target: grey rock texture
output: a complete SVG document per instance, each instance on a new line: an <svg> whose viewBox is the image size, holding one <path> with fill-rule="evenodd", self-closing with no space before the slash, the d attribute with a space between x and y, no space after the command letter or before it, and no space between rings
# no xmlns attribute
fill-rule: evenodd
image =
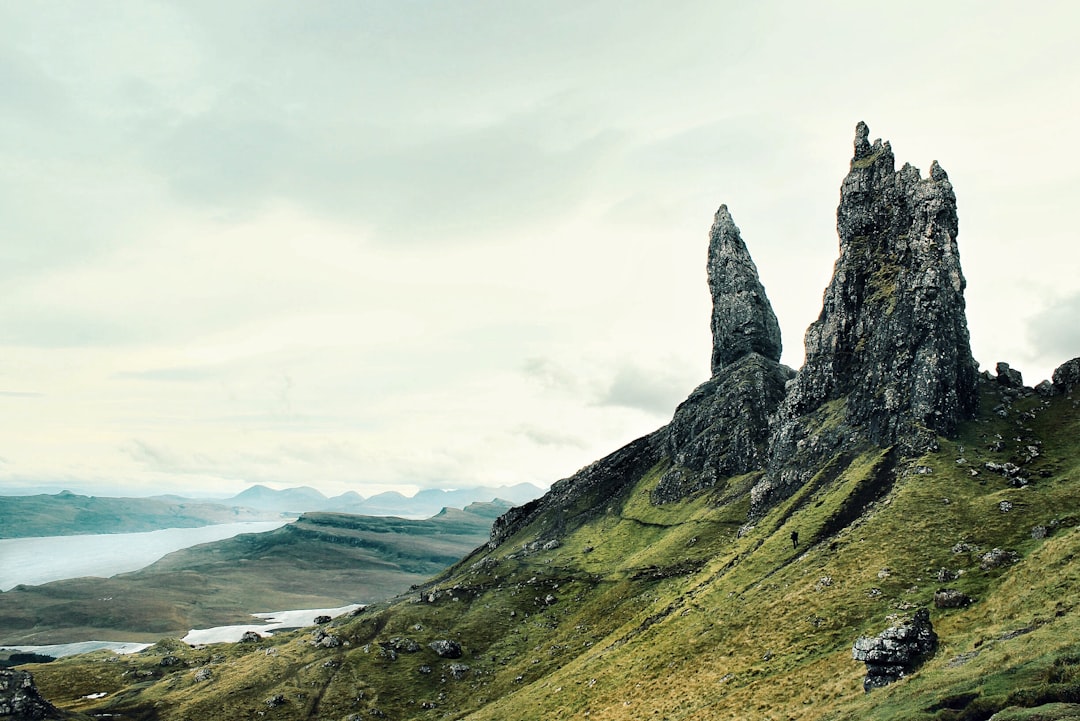
<svg viewBox="0 0 1080 721"><path fill-rule="evenodd" d="M1053 387L1056 393L1065 394L1069 392L1080 385L1080 357L1065 362L1054 371L1052 375Z"/></svg>
<svg viewBox="0 0 1080 721"><path fill-rule="evenodd" d="M602 459L587 466L568 478L557 481L543 497L511 509L495 520L492 527L488 547L494 549L512 536L519 530L535 522L540 526L543 543L561 535L567 527L576 528L578 524L605 513L607 509L622 502L634 482L663 458L666 427L638 439Z"/></svg>
<svg viewBox="0 0 1080 721"><path fill-rule="evenodd" d="M751 353L757 353L772 361L779 361L782 349L779 325L759 278L758 273L726 205L721 205L716 213L710 235L707 269L709 286L713 303L711 326L713 338L711 367L714 376L729 364Z"/></svg>
<svg viewBox="0 0 1080 721"><path fill-rule="evenodd" d="M1012 388L1024 388L1022 374L1018 371L1011 368L1009 364L1004 362L998 362L995 367L996 373L996 379L998 383L1004 386Z"/></svg>
<svg viewBox="0 0 1080 721"><path fill-rule="evenodd" d="M760 280L755 266L726 205L719 206L710 234L707 270L713 308L711 325L713 337L712 378L697 388L677 409L666 431L665 452L673 463L651 494L652 503L659 504L676 501L701 490L715 486L724 478L764 468L770 431L770 420L784 396L786 383L795 373L780 363L781 341L778 323Z"/></svg>
<svg viewBox="0 0 1080 721"><path fill-rule="evenodd" d="M919 609L910 620L891 627L872 637L858 637L853 646L852 653L854 660L865 662L867 671L863 684L865 692L892 683L909 673L935 652L937 645L937 635L933 630L927 609Z"/></svg>
<svg viewBox="0 0 1080 721"><path fill-rule="evenodd" d="M440 657L454 659L461 658L463 654L463 650L460 644L452 640L442 639L431 642L427 645Z"/></svg>
<svg viewBox="0 0 1080 721"><path fill-rule="evenodd" d="M952 433L960 421L973 415L977 405L977 367L971 355L963 293L966 283L961 271L956 241L958 230L955 194L944 170L934 161L927 179L908 163L897 172L891 146L878 140L871 145L867 125L857 124L854 156L843 184L836 218L841 252L819 316L805 333L806 359L779 410L779 418L771 441L768 474L753 490L752 513L761 513L805 483L821 461L851 445L897 446L904 455L934 448L936 435Z"/></svg>
<svg viewBox="0 0 1080 721"><path fill-rule="evenodd" d="M0 669L0 718L21 720L26 719L43 719L62 718L61 713L53 706L40 696L30 673L14 669Z"/></svg>
<svg viewBox="0 0 1080 721"><path fill-rule="evenodd" d="M667 429L666 450L673 463L651 494L651 500L658 504L675 501L706 488L714 487L724 478L765 467L770 430L769 421L784 396L785 383L795 374L790 369L755 352L751 352L726 366L719 373L696 389L677 409Z"/></svg>

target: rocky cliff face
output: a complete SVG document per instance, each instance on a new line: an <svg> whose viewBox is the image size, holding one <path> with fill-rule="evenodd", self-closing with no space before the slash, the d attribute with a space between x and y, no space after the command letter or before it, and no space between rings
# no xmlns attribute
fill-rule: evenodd
<svg viewBox="0 0 1080 721"><path fill-rule="evenodd" d="M933 447L936 434L951 434L961 419L971 417L975 409L977 367L971 355L965 314L964 287L956 241L958 230L955 194L945 172L935 160L926 179L908 163L896 172L891 147L878 139L871 145L866 123L858 123L850 171L843 182L837 216L840 252L820 316L805 333L806 359L780 408L778 424L771 442L768 476L753 489L753 511L761 512L805 483L818 462L843 446L865 442L882 446L896 446L905 453L918 453Z"/></svg>
<svg viewBox="0 0 1080 721"><path fill-rule="evenodd" d="M795 373L779 363L781 344L779 326L755 266L726 205L719 206L710 233L707 269L713 307L711 324L713 337L711 360L713 377L699 387L678 407L666 431L666 451L673 464L650 495L653 503L669 503L716 484L725 478L765 467L770 419L784 395L785 384Z"/></svg>

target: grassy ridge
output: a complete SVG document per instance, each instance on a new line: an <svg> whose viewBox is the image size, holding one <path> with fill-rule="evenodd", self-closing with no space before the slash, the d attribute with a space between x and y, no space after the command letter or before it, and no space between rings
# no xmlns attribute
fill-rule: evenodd
<svg viewBox="0 0 1080 721"><path fill-rule="evenodd" d="M321 646L308 630L261 642L194 649L169 647L183 664L163 668L154 653L127 658L85 657L32 668L46 697L68 708L138 716L152 708L158 719L246 719L259 712L275 718L361 719L380 713L391 719L755 719L983 719L1009 705L1028 706L1080 699L1080 620L1074 600L1080 549L1080 419L1072 398L1019 397L1005 419L990 411L1000 402L1000 387L984 382L984 412L936 452L918 459L898 460L890 449L864 448L831 463L795 495L748 526L746 492L755 476L735 477L716 493L654 508L647 496L665 469L661 463L633 479L602 510L548 544L559 519L540 517L494 550L482 547L449 571L406 596L326 627L343 645ZM865 668L850 657L854 638L879 632L894 616L927 606L940 640L939 651L921 669L899 683L864 695L860 684ZM974 598L966 608L935 609L932 596L945 584ZM461 660L440 659L426 644L438 639L456 639L465 649ZM1017 553L1017 562L984 570L981 555L996 547ZM1022 487L984 464L1015 462L1030 482ZM417 652L395 651L393 639L408 637L421 645ZM941 568L959 575L946 583L938 580ZM110 695L92 702L81 697L104 690ZM1049 530L1046 538L1032 537L1036 525ZM792 529L804 542L792 549ZM719 497L740 499L716 505Z"/></svg>

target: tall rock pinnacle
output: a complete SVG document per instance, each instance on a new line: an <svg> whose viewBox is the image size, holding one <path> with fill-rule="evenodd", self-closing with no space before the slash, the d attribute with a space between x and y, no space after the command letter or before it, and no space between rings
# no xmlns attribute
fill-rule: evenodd
<svg viewBox="0 0 1080 721"><path fill-rule="evenodd" d="M666 431L666 451L673 463L650 495L655 504L677 500L705 488L715 488L724 478L764 468L770 432L770 419L784 396L784 388L794 371L780 364L781 342L779 326L753 262L725 204L720 206L711 229L707 264L708 280L713 302L712 324L713 346L711 358L712 378L697 388L677 409Z"/></svg>
<svg viewBox="0 0 1080 721"><path fill-rule="evenodd" d="M751 352L757 353L773 361L779 361L782 347L779 326L758 275L757 269L750 256L726 205L720 205L711 228L707 271L713 306L711 325L713 337L711 367L714 376L724 367Z"/></svg>
<svg viewBox="0 0 1080 721"><path fill-rule="evenodd" d="M806 360L781 406L777 428L770 445L769 472L753 491L752 506L759 511L787 496L807 480L813 454L820 459L859 439L883 447L896 446L905 453L920 452L934 446L936 434L951 434L961 419L972 416L976 407L976 365L971 356L963 293L966 283L961 272L956 241L958 224L954 191L945 171L934 161L927 179L908 163L896 172L891 146L878 140L871 144L867 125L858 123L850 170L843 182L837 216L840 252L820 315L805 335ZM819 415L828 403L828 423Z"/></svg>

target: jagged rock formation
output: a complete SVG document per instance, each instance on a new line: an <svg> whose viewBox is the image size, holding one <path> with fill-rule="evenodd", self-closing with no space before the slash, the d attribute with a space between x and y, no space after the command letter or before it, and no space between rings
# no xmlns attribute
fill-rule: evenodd
<svg viewBox="0 0 1080 721"><path fill-rule="evenodd" d="M563 533L566 527L573 527L604 512L608 507L624 498L633 480L639 478L663 458L665 427L653 433L636 440L606 457L587 466L570 477L556 482L544 496L512 509L496 519L492 527L488 547L494 549L523 527L539 521L545 538L553 538Z"/></svg>
<svg viewBox="0 0 1080 721"><path fill-rule="evenodd" d="M712 363L713 377L697 388L677 409L670 424L553 485L547 495L508 512L493 524L490 546L497 546L517 530L550 511L550 536L557 536L570 517L586 517L618 499L628 483L664 459L671 464L651 494L652 503L669 503L715 485L724 478L765 468L770 419L784 395L785 385L795 372L779 363L781 344L779 326L753 262L726 205L719 206L710 234L707 269L713 303L712 326L713 336Z"/></svg>
<svg viewBox="0 0 1080 721"><path fill-rule="evenodd" d="M0 669L0 718L18 720L62 718L61 712L41 697L34 684L32 675L25 671L10 669Z"/></svg>
<svg viewBox="0 0 1080 721"><path fill-rule="evenodd" d="M666 503L678 500L702 489L714 487L724 478L763 468L766 464L770 417L783 399L785 383L795 374L789 368L756 353L752 352L728 365L718 374L700 386L678 407L666 433L666 450L673 463L652 492L651 499L654 503Z"/></svg>
<svg viewBox="0 0 1080 721"><path fill-rule="evenodd" d="M860 637L855 641L852 651L853 658L866 664L867 671L863 684L865 692L894 682L913 670L937 649L937 636L933 629L927 609L919 609L909 621L890 627L874 637Z"/></svg>
<svg viewBox="0 0 1080 721"><path fill-rule="evenodd" d="M707 267L708 281L713 303L711 326L713 337L711 368L714 377L726 366L751 353L757 353L774 362L779 362L782 349L779 325L759 278L758 273L726 205L721 205L716 214L710 233L709 254Z"/></svg>
<svg viewBox="0 0 1080 721"><path fill-rule="evenodd" d="M712 322L713 346L711 360L713 377L694 391L677 409L667 431L666 452L673 462L650 496L654 503L671 502L717 484L721 479L765 467L770 418L783 398L785 384L795 373L779 363L781 344L779 326L753 262L725 204L720 206L711 229L707 270L713 305Z"/></svg>
<svg viewBox="0 0 1080 721"><path fill-rule="evenodd" d="M1052 375L1054 392L1061 394L1067 394L1080 384L1080 357L1067 361L1053 371Z"/></svg>
<svg viewBox="0 0 1080 721"><path fill-rule="evenodd" d="M953 433L959 421L972 416L976 408L977 367L971 356L963 293L966 283L961 272L956 242L958 227L954 190L944 170L934 161L927 179L908 163L897 172L889 143L868 142L868 126L858 123L850 170L843 182L837 216L840 251L820 316L805 333L806 359L780 408L778 426L771 442L768 475L753 490L752 511L759 514L806 482L818 462L847 446L862 442L917 453L934 447L936 435Z"/></svg>

